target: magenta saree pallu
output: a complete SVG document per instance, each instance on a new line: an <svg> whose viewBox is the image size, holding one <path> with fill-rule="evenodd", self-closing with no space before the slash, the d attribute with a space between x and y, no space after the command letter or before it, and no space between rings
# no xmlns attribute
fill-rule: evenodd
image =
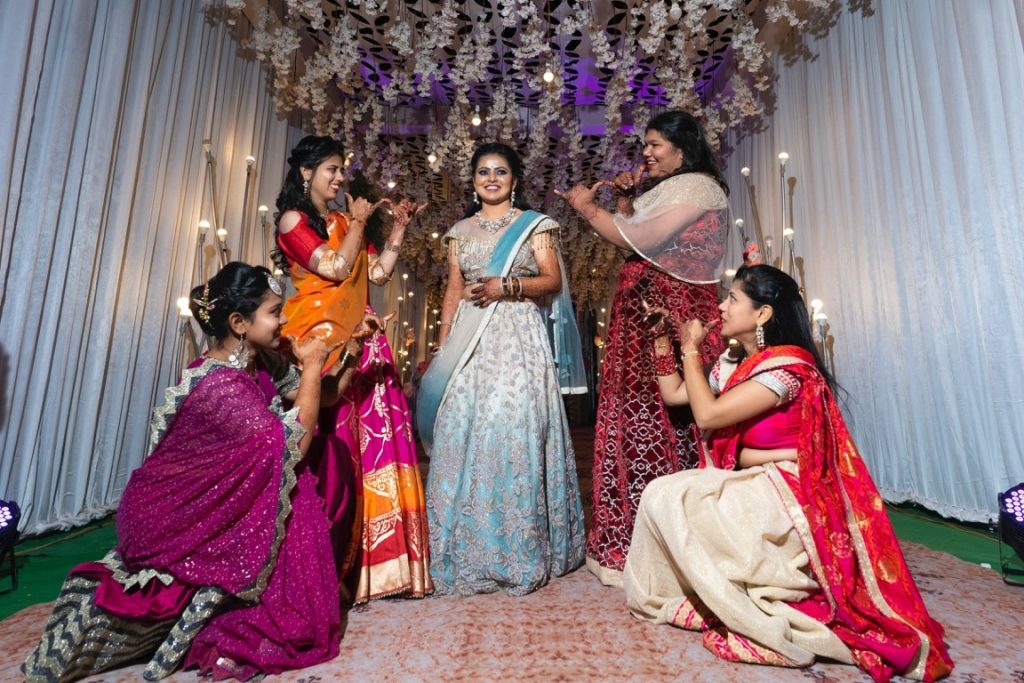
<svg viewBox="0 0 1024 683"><path fill-rule="evenodd" d="M311 472L294 470L302 458L297 444L303 433L295 410L283 412L272 377L262 370L255 378L210 359L184 372L182 382L168 390L166 404L154 412L150 455L130 479L117 513L118 546L100 562L77 566L66 581L42 639L23 666L28 680L69 681L148 657L145 678L160 679L182 664L196 667L215 678L243 678L316 664L336 656L342 629L328 522Z"/></svg>

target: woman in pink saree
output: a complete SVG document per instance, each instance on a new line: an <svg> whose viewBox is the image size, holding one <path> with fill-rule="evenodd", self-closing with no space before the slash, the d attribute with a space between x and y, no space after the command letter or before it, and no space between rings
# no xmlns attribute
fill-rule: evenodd
<svg viewBox="0 0 1024 683"><path fill-rule="evenodd" d="M313 665L336 657L343 631L327 520L314 478L304 463L321 398L329 402L347 382L361 350L360 340L376 320L364 320L338 362L320 377L329 348L316 339L295 348L301 371L276 355L283 317L281 287L266 269L233 262L192 293L192 312L215 344L184 371L180 383L167 389L165 404L153 411L150 454L130 478L117 511L118 545L100 561L75 566L65 582L40 642L22 667L28 681L70 681L149 657L144 677L156 681L180 667L195 667L216 679L250 677ZM295 406L285 411L281 399L292 401Z"/></svg>
<svg viewBox="0 0 1024 683"><path fill-rule="evenodd" d="M894 674L928 682L948 675L954 666L943 640L943 627L929 615L888 520L882 500L846 428L832 391L833 381L813 346L807 312L796 282L777 268L760 265L741 267L721 308L722 333L743 347L739 361L724 353L707 380L697 359L699 346L709 327L691 319L683 328L682 379L667 335L654 340L661 394L666 403L691 405L697 424L710 435L699 469L662 477L649 484L642 497L624 573L628 607L639 618L702 632L705 647L725 660L793 667L809 666L818 657L857 665L876 681L888 681Z"/></svg>

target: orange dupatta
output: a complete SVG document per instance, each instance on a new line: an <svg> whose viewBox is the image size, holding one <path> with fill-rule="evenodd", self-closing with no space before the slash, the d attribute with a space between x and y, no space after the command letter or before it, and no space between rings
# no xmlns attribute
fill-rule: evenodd
<svg viewBox="0 0 1024 683"><path fill-rule="evenodd" d="M320 338L327 346L339 345L328 357L323 368L330 368L338 359L343 351L343 344L364 316L368 300L368 258L366 248L361 248L352 264L350 276L340 282L328 280L309 270L308 263L298 263L289 255L290 276L297 293L285 301L284 312L288 319L282 330L282 335L300 342L311 337ZM331 210L326 217L328 237L325 243L331 250L337 250L348 231L348 221L341 212ZM279 245L286 254L294 251L284 248L292 232L310 229L303 222L291 232L278 236Z"/></svg>

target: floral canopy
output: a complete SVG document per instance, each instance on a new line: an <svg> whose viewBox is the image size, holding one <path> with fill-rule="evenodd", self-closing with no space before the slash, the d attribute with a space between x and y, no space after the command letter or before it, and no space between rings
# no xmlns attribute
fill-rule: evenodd
<svg viewBox="0 0 1024 683"><path fill-rule="evenodd" d="M243 50L266 67L278 110L312 132L340 137L348 151L348 165L399 195L429 200L431 206L405 240L402 258L437 297L445 269L438 235L463 215L470 193L468 162L473 149L480 141L501 140L519 149L526 169L526 197L560 222L573 295L580 306L603 298L620 259L617 250L596 238L551 191L609 176L636 163L644 125L651 116L667 108L684 108L702 120L710 142L724 155L729 141L758 128L770 100L773 53L795 58L807 52L805 36L821 36L834 24L843 3L821 0L209 0L206 11L212 19L235 25ZM867 10L869 0L852 0L851 9Z"/></svg>

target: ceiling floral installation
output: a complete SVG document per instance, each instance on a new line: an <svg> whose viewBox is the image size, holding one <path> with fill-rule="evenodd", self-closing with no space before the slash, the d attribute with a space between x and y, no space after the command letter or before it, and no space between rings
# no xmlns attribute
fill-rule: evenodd
<svg viewBox="0 0 1024 683"><path fill-rule="evenodd" d="M713 145L724 155L727 130L733 136L757 129L767 108L773 81L772 45L803 46L804 37L822 35L835 22L842 3L819 0L207 0L207 16L236 26L244 53L264 64L280 115L299 117L311 132L339 137L348 151L350 171L360 170L389 193L430 200L430 207L406 239L401 258L437 297L445 271L439 235L465 213L471 191L469 157L479 141L498 140L516 146L525 161L527 199L560 222L571 287L578 306L602 301L622 256L596 237L551 191L612 175L637 163L643 127L652 115L667 108L684 108L700 118Z"/></svg>

